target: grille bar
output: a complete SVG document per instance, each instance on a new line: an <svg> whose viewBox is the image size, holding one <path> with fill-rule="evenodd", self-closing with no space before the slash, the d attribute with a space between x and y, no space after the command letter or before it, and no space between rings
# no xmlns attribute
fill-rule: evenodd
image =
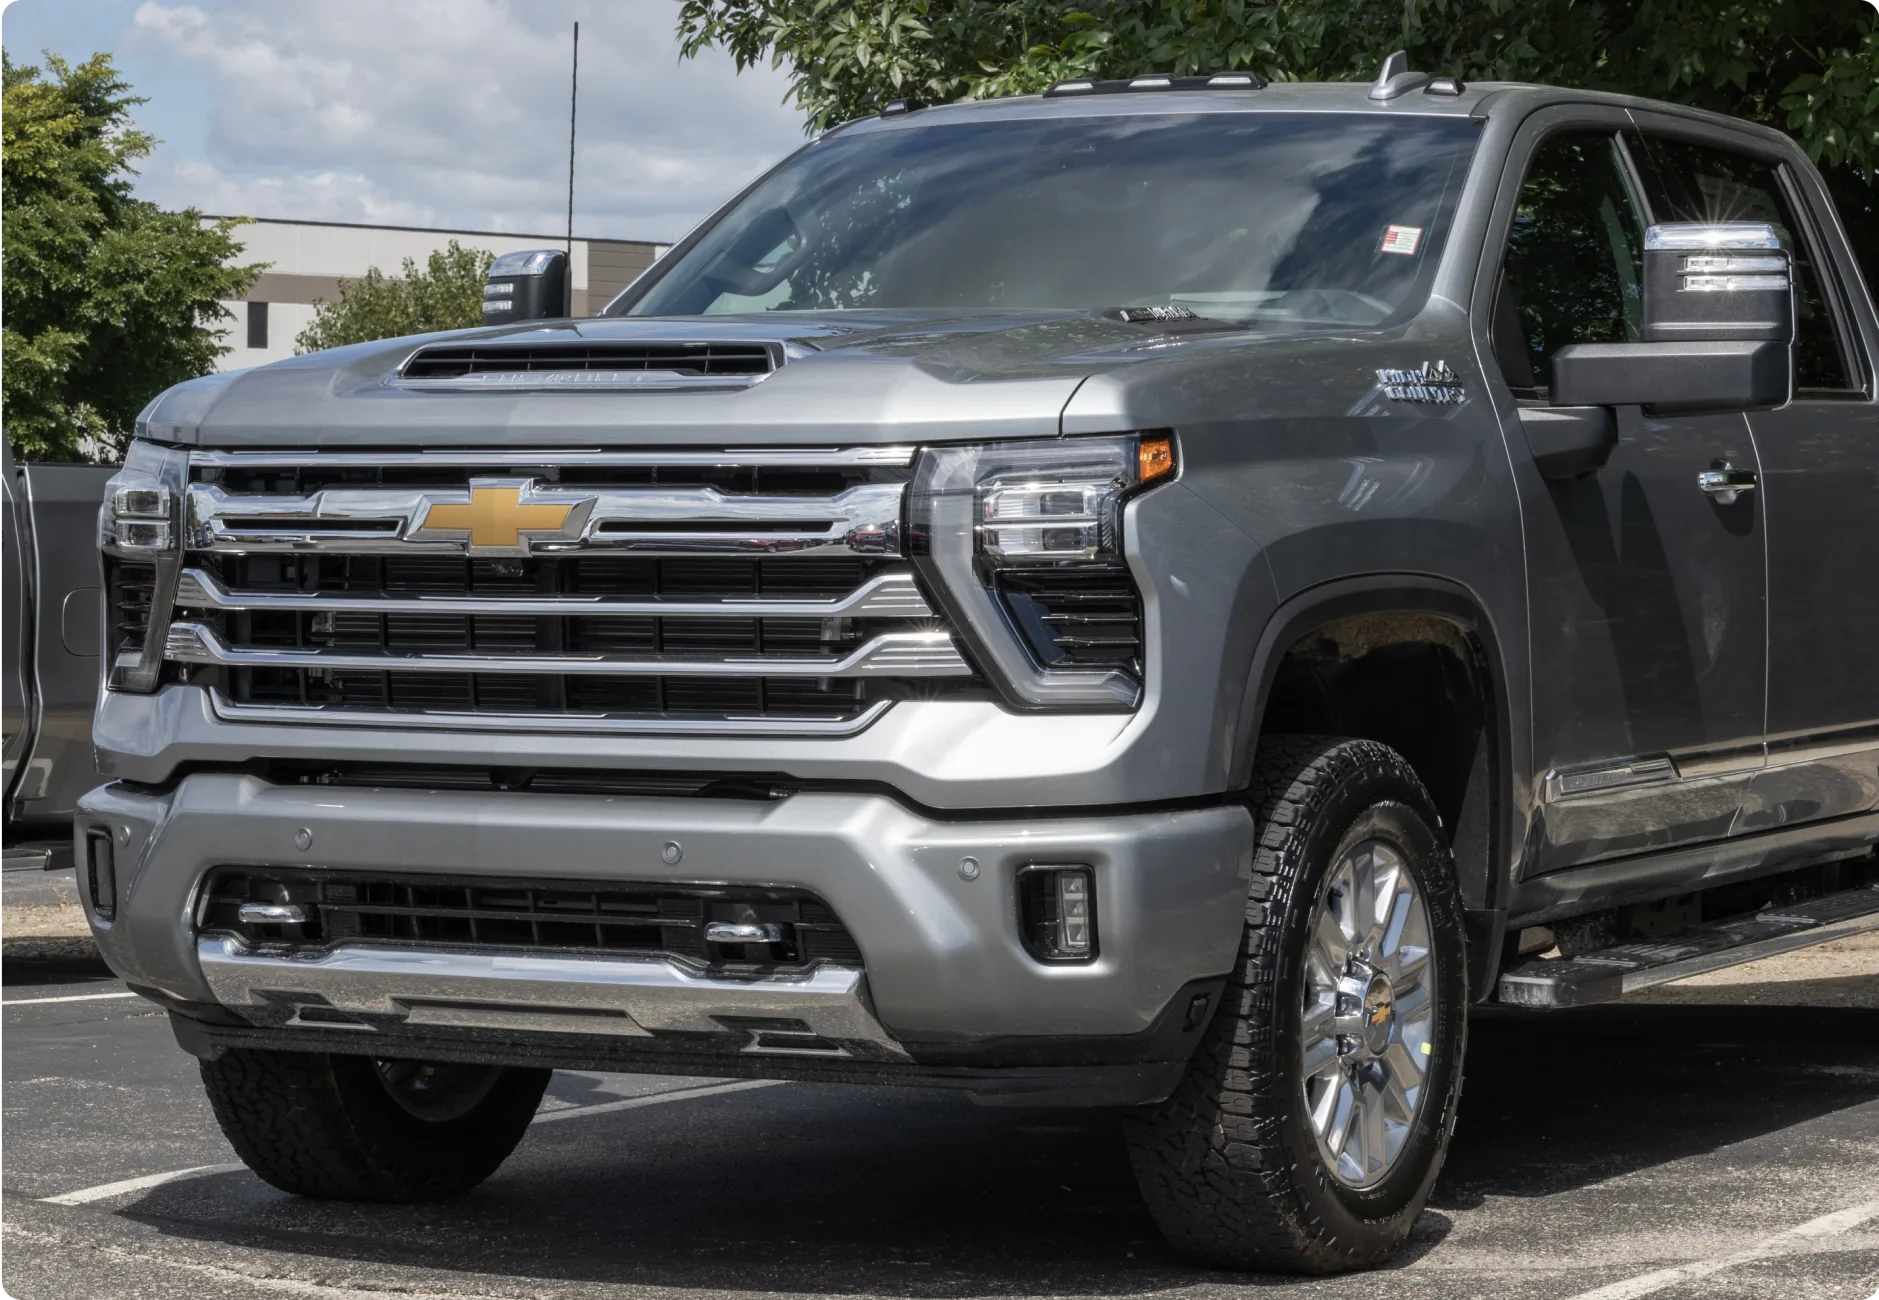
<svg viewBox="0 0 1879 1300"><path fill-rule="evenodd" d="M808 655L730 656L617 656L598 654L365 652L338 650L231 646L208 625L181 620L169 628L166 658L176 662L235 667L504 674L711 676L840 678L879 675L902 677L970 676L970 669L946 633L894 633L876 637L845 656Z"/></svg>
<svg viewBox="0 0 1879 1300"><path fill-rule="evenodd" d="M400 613L456 615L485 614L599 617L690 616L927 619L934 616L910 573L882 573L841 598L804 600L731 597L717 600L623 599L600 595L565 595L546 597L443 595L398 596L368 592L286 592L231 589L206 570L191 568L181 574L175 599L177 606L192 609L358 613L369 615Z"/></svg>
<svg viewBox="0 0 1879 1300"><path fill-rule="evenodd" d="M189 453L192 470L283 470L320 472L343 469L518 468L557 467L634 468L890 467L911 465L915 449L905 444L835 449L757 448L714 450L624 451L581 449L527 451L459 449L428 451L345 452L200 450Z"/></svg>
<svg viewBox="0 0 1879 1300"><path fill-rule="evenodd" d="M387 711L328 705L249 704L233 701L219 691L210 694L216 716L227 721L254 724L319 725L353 728L409 728L512 734L520 730L551 733L617 733L639 735L743 735L839 738L859 734L873 724L893 704L889 699L872 702L852 717L752 716L735 713L709 717L590 713L532 714L522 719L511 713L431 709Z"/></svg>
<svg viewBox="0 0 1879 1300"><path fill-rule="evenodd" d="M468 487L425 490L329 488L304 495L236 494L214 484L192 483L186 495L187 546L195 551L240 553L323 550L385 554L523 555L599 549L679 555L796 554L899 555L901 483L865 483L828 497L735 495L711 487L634 489L552 487L530 478L472 480ZM480 516L484 494L508 507L505 515L493 504Z"/></svg>

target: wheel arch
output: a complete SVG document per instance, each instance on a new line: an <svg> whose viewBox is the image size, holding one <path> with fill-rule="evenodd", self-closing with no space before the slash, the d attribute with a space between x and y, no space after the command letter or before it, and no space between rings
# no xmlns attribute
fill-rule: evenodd
<svg viewBox="0 0 1879 1300"><path fill-rule="evenodd" d="M1499 633L1483 602L1463 584L1426 575L1389 574L1337 580L1308 588L1281 603L1259 636L1240 708L1230 787L1243 790L1250 778L1253 753L1261 736L1271 731L1299 729L1286 721L1326 714L1294 698L1302 654L1328 635L1374 637L1382 627L1387 647L1414 644L1421 637L1462 659L1479 692L1478 742L1471 757L1451 756L1447 773L1431 770L1429 757L1401 744L1442 808L1469 919L1471 983L1479 997L1492 980L1498 961L1514 863L1523 837L1519 794L1524 778L1513 703L1516 682L1523 680L1507 659ZM1391 744L1398 740L1387 729L1359 726L1348 729ZM1453 761L1466 762L1466 774L1454 770Z"/></svg>

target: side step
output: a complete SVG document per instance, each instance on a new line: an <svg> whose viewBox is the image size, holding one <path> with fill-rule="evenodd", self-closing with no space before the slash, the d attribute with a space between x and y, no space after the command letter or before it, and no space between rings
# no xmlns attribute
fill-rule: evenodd
<svg viewBox="0 0 1879 1300"><path fill-rule="evenodd" d="M1829 894L1793 905L1691 926L1660 938L1624 943L1567 958L1529 960L1502 970L1495 999L1502 1004L1546 1008L1577 1007L1613 1001L1646 988L1879 928L1879 883Z"/></svg>
<svg viewBox="0 0 1879 1300"><path fill-rule="evenodd" d="M56 841L8 844L3 851L4 870L37 870L50 871L71 869L74 864L73 846L70 839Z"/></svg>

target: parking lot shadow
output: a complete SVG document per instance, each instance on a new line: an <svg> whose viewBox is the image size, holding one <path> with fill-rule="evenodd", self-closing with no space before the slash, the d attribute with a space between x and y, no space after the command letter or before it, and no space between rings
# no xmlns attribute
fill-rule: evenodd
<svg viewBox="0 0 1879 1300"><path fill-rule="evenodd" d="M509 1163L480 1190L452 1202L399 1208L297 1201L243 1174L161 1186L119 1213L177 1236L398 1270L435 1268L482 1276L711 1290L947 1297L1002 1292L1135 1295L1228 1280L1186 1265L1163 1247L1135 1191L1114 1112L981 1110L948 1093L796 1085L703 1098L536 1127ZM1665 1006L1476 1020L1458 1138L1434 1201L1396 1267L1432 1250L1450 1229L1448 1214L1491 1196L1540 1197L1731 1144L1879 1097L1879 1014L1869 1011ZM1240 1276L1232 1284L1292 1287L1293 1279Z"/></svg>
<svg viewBox="0 0 1879 1300"><path fill-rule="evenodd" d="M0 985L8 988L115 981L116 977L99 955L90 940L71 940L67 939L33 944L31 940L9 945L0 960Z"/></svg>
<svg viewBox="0 0 1879 1300"><path fill-rule="evenodd" d="M1434 1205L1463 1209L1489 1196L1541 1197L1706 1152L1879 1097L1879 1011L1857 1008L1690 1004L1610 1006L1563 1012L1491 1012L1477 1017L1471 1028L1468 1074L1458 1128Z"/></svg>

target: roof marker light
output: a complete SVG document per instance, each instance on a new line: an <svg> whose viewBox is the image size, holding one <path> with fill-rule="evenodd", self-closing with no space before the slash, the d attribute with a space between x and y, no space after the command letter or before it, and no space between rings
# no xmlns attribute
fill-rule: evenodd
<svg viewBox="0 0 1879 1300"><path fill-rule="evenodd" d="M1248 71L1222 71L1203 75L1176 75L1161 73L1140 74L1127 79L1104 79L1082 78L1059 81L1042 93L1044 98L1096 94L1101 95L1134 92L1172 91L1177 92L1228 89L1262 89L1265 84L1256 73Z"/></svg>

